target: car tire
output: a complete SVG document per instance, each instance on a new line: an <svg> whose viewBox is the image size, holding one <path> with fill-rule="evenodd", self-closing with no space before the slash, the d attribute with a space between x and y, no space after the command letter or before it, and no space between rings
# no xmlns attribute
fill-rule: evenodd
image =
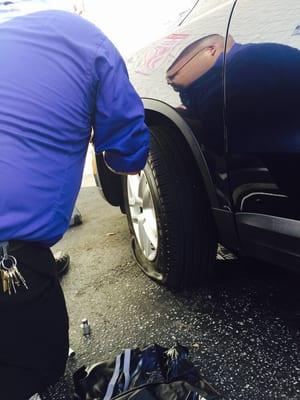
<svg viewBox="0 0 300 400"><path fill-rule="evenodd" d="M211 275L215 264L217 244L215 229L206 192L195 161L185 140L177 130L171 127L157 126L151 128L151 139L149 156L145 168L139 175L124 177L123 186L125 210L127 215L129 228L133 236L132 245L135 258L142 270L152 279L172 289L181 289L196 286L206 281Z"/></svg>

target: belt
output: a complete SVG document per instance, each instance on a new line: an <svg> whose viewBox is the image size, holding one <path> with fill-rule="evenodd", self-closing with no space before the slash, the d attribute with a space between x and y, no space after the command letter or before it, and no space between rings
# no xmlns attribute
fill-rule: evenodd
<svg viewBox="0 0 300 400"><path fill-rule="evenodd" d="M17 251L18 250L28 245L28 242L16 240L9 240L11 241L1 242L0 243L0 253L4 252L3 251L3 245L8 244L7 246L7 250L11 252Z"/></svg>
<svg viewBox="0 0 300 400"><path fill-rule="evenodd" d="M8 249L11 251L15 251L20 249L26 246L27 244L28 246L28 242L16 240L11 240L13 241L9 241L9 245Z"/></svg>

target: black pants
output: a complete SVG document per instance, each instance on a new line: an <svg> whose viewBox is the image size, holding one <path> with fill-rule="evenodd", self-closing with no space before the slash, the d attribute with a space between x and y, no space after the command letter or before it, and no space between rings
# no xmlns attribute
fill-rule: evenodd
<svg viewBox="0 0 300 400"><path fill-rule="evenodd" d="M68 355L69 344L68 339L68 317L64 297L57 276L54 264L54 258L49 248L26 244L26 246L14 251L8 252L17 258L19 270L26 280L29 290L19 289L16 294L9 295L0 291L0 400L28 400L34 393L44 391L48 385L54 383L63 375Z"/></svg>

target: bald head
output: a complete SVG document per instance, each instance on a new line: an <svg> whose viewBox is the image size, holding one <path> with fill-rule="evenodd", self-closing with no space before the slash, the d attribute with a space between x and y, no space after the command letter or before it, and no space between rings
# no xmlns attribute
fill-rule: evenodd
<svg viewBox="0 0 300 400"><path fill-rule="evenodd" d="M214 65L220 54L224 52L225 44L224 37L218 34L213 34L201 38L188 45L179 55L167 71L167 82L176 90L180 90L190 85L194 81L203 75ZM226 51L230 50L235 42L230 35L228 38Z"/></svg>

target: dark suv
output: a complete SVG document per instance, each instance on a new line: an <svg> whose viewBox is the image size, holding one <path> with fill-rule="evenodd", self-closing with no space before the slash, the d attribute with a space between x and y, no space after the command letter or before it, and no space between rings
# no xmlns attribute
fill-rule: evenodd
<svg viewBox="0 0 300 400"><path fill-rule="evenodd" d="M137 53L127 62L132 82L143 99L147 123L152 133L150 154L146 167L139 175L122 178L109 172L100 154L95 160L95 175L106 199L126 212L133 237L132 244L136 260L147 275L171 288L194 286L208 279L213 274L218 242L238 255L250 256L291 268L300 268L300 183L298 179L300 168L300 7L300 0L246 0L230 1L200 0L175 32Z"/></svg>

